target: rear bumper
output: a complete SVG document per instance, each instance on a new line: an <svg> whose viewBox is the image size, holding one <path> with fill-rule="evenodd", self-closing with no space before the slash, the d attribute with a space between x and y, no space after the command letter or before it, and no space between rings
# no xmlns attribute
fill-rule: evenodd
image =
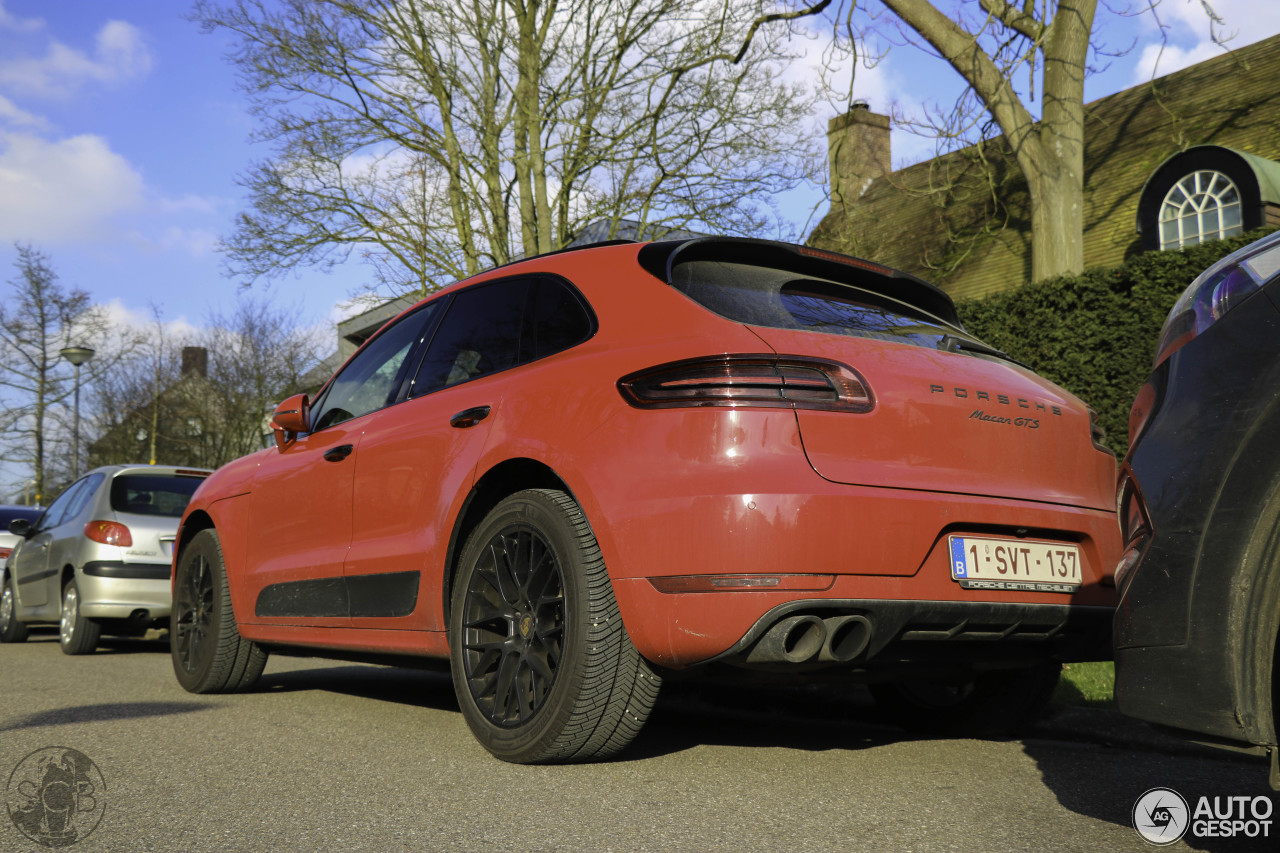
<svg viewBox="0 0 1280 853"><path fill-rule="evenodd" d="M734 646L707 662L745 666L783 664L838 665L879 668L928 665L933 663L966 664L975 670L991 669L1044 660L1076 661L1109 659L1110 655L1112 607L983 602L853 600L796 601L775 608L760 618ZM785 634L796 635L796 625L814 626L810 635L802 637L809 646L787 641Z"/></svg>
<svg viewBox="0 0 1280 853"><path fill-rule="evenodd" d="M145 619L161 619L169 617L171 607L170 568L168 564L129 563L119 561L91 561L77 571L81 613L86 617L98 619L128 619L140 610L146 611Z"/></svg>
<svg viewBox="0 0 1280 853"><path fill-rule="evenodd" d="M1166 646L1128 646L1115 649L1116 671L1115 697L1118 709L1125 715L1178 730L1189 735L1200 735L1242 744L1270 745L1263 722L1239 711L1250 706L1239 694L1236 681L1229 675L1239 667L1206 650L1182 644Z"/></svg>

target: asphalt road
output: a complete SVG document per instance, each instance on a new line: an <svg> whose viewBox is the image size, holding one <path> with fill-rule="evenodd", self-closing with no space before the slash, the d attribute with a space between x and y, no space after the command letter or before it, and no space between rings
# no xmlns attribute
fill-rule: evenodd
<svg viewBox="0 0 1280 853"><path fill-rule="evenodd" d="M1001 741L915 739L889 724L856 697L840 708L818 693L714 691L677 686L666 692L641 739L617 761L586 766L520 767L495 761L471 739L445 674L274 656L256 693L208 697L188 695L175 683L164 643L121 640L89 657L66 658L49 633L0 649L0 780L14 786L24 757L45 747L70 747L92 758L106 788L81 802L82 821L98 819L93 832L70 848L79 851L649 851L1150 851L1129 823L1135 800L1151 787L1166 786L1186 796L1268 795L1263 764L1224 753L1187 750L1109 712L1060 712L1027 740ZM1224 851L1280 848L1275 837L1251 844L1239 839L1185 839L1169 849ZM0 814L0 853L41 849Z"/></svg>

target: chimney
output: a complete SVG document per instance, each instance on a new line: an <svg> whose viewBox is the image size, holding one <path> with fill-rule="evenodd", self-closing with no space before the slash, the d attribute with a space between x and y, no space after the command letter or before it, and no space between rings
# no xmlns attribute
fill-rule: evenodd
<svg viewBox="0 0 1280 853"><path fill-rule="evenodd" d="M866 101L854 101L849 112L831 119L828 128L829 173L832 206L855 203L874 179L887 175L891 172L890 121L888 116L871 112Z"/></svg>
<svg viewBox="0 0 1280 853"><path fill-rule="evenodd" d="M181 373L184 377L193 373L203 378L207 378L208 356L206 348L195 346L188 346L183 348Z"/></svg>

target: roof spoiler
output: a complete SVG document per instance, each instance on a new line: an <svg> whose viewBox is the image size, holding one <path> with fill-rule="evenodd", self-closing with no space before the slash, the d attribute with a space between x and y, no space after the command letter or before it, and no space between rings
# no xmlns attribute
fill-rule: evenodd
<svg viewBox="0 0 1280 853"><path fill-rule="evenodd" d="M962 328L954 303L948 295L936 286L913 275L874 262L806 246L751 238L709 237L678 241L660 241L647 244L639 251L639 261L645 269L668 284L674 281L673 271L678 264L699 260L715 260L743 263L795 272L799 274L829 279L850 284L899 300L927 313L950 325Z"/></svg>

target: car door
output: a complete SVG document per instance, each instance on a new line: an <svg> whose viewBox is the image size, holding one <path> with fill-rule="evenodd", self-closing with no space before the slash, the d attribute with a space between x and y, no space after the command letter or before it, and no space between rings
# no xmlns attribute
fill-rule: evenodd
<svg viewBox="0 0 1280 853"><path fill-rule="evenodd" d="M395 401L411 364L410 354L419 352L424 328L435 310L431 303L382 328L342 369L319 396L311 412L311 432L266 455L255 476L251 498L251 533L247 541L244 580L246 592L254 604L252 622L340 627L349 625L349 608L343 569L352 534L352 490L357 454L372 415Z"/></svg>
<svg viewBox="0 0 1280 853"><path fill-rule="evenodd" d="M357 627L443 630L441 601L419 601L419 592L439 585L423 583L424 573L441 573L452 526L450 520L471 486L475 465L498 418L505 386L531 351L525 328L526 309L533 292L533 279L521 278L476 285L453 295L401 403L369 417L355 468L353 537L345 568L352 604L353 625Z"/></svg>
<svg viewBox="0 0 1280 853"><path fill-rule="evenodd" d="M61 564L50 560L50 553L53 547L56 530L80 491L86 486L86 480L80 480L64 491L35 522L32 534L19 544L11 558L11 568L15 577L18 603L24 608L55 606L60 602L59 575Z"/></svg>

